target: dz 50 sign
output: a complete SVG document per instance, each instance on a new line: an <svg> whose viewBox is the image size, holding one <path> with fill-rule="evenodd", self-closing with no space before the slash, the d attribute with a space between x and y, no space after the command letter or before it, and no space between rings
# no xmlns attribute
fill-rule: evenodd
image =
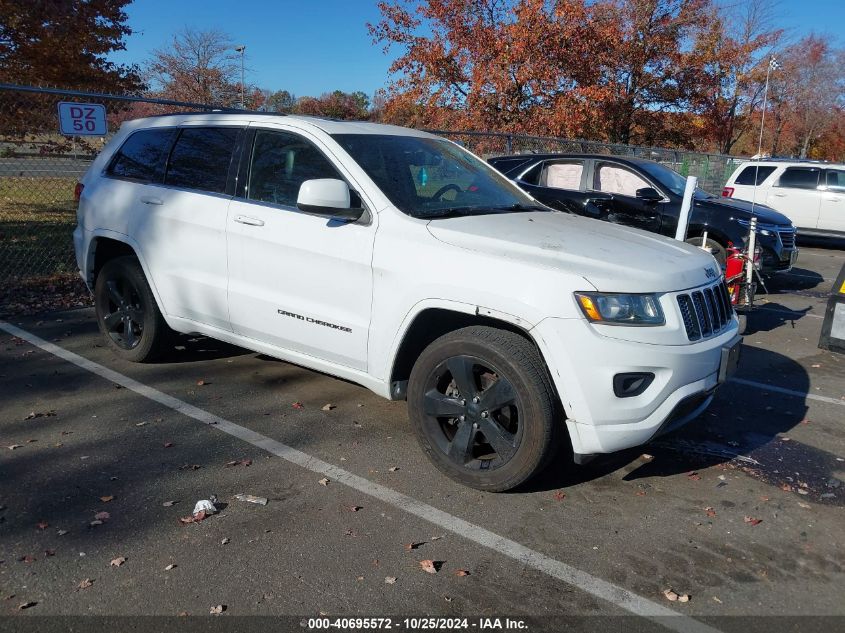
<svg viewBox="0 0 845 633"><path fill-rule="evenodd" d="M96 104L72 102L59 102L58 107L60 130L61 134L69 136L105 136L108 130L105 107L101 104Z"/></svg>

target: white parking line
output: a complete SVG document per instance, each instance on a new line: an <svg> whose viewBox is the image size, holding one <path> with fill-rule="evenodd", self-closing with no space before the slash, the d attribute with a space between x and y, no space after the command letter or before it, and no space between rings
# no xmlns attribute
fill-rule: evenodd
<svg viewBox="0 0 845 633"><path fill-rule="evenodd" d="M564 582L633 614L654 620L661 625L681 633L719 633L717 629L644 598L634 593L467 521L384 486L371 481L187 403L49 342L16 326L0 321L0 329L68 362L182 414L242 440L292 463L336 481L449 531L459 536L500 553L518 562Z"/></svg>
<svg viewBox="0 0 845 633"><path fill-rule="evenodd" d="M845 400L813 394L753 381L739 378L730 378L728 382L731 382L764 390L818 401L836 405L845 406Z"/></svg>

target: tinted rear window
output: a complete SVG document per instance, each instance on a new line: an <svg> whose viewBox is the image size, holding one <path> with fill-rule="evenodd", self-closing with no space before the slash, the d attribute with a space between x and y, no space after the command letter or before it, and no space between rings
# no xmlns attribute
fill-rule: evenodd
<svg viewBox="0 0 845 633"><path fill-rule="evenodd" d="M159 180L159 176L175 130L171 128L138 131L131 134L115 155L106 171L110 175L147 182Z"/></svg>
<svg viewBox="0 0 845 633"><path fill-rule="evenodd" d="M816 168L787 168L785 172L780 176L778 183L779 187L803 189L816 189L818 184L820 169Z"/></svg>
<svg viewBox="0 0 845 633"><path fill-rule="evenodd" d="M236 139L239 132L237 128L214 127L216 128L186 128L182 130L174 146L167 164L167 172L165 178L165 185L194 189L215 193L221 193L225 191L229 167Z"/></svg>
<svg viewBox="0 0 845 633"><path fill-rule="evenodd" d="M759 185L775 171L776 167L772 166L746 166L735 180L735 184L740 185L748 185L752 186Z"/></svg>

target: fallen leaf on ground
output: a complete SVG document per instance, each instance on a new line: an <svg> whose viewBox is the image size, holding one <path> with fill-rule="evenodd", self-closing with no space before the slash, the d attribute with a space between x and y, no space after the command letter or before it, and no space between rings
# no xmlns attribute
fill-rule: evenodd
<svg viewBox="0 0 845 633"><path fill-rule="evenodd" d="M329 403L327 404L325 404L322 408L323 411L330 411L336 408L336 405Z"/></svg>
<svg viewBox="0 0 845 633"><path fill-rule="evenodd" d="M115 499L115 495L105 495L107 496L102 496L101 495L100 500L105 503L109 502Z"/></svg>
<svg viewBox="0 0 845 633"><path fill-rule="evenodd" d="M62 536L68 533L68 531L66 530L57 530L57 534L58 536Z"/></svg>
<svg viewBox="0 0 845 633"><path fill-rule="evenodd" d="M395 584L397 579L396 577L392 577L389 576L385 577L385 583L388 584Z"/></svg>
<svg viewBox="0 0 845 633"><path fill-rule="evenodd" d="M291 404L292 408L297 409L302 409L305 407L304 406L300 401L299 403L298 401Z"/></svg>
<svg viewBox="0 0 845 633"><path fill-rule="evenodd" d="M44 417L55 417L56 415L55 410L51 410L44 412L32 412L23 419L25 420L29 420Z"/></svg>
<svg viewBox="0 0 845 633"><path fill-rule="evenodd" d="M685 603L690 601L690 596L687 594L681 594L679 595L678 596L678 602Z"/></svg>
<svg viewBox="0 0 845 633"><path fill-rule="evenodd" d="M647 493L645 491L641 490L637 490L635 493L636 496L646 496Z"/></svg>
<svg viewBox="0 0 845 633"><path fill-rule="evenodd" d="M88 588L92 586L94 581L88 578L86 578L78 583L77 588L78 589L84 589Z"/></svg>
<svg viewBox="0 0 845 633"><path fill-rule="evenodd" d="M168 448L173 447L173 443L171 442L167 442L163 443L163 445L164 448Z"/></svg>
<svg viewBox="0 0 845 633"><path fill-rule="evenodd" d="M414 550L420 547L422 545L426 543L424 542L413 542L405 544L405 550L409 551Z"/></svg>
<svg viewBox="0 0 845 633"><path fill-rule="evenodd" d="M17 444L11 444L13 445L9 445L6 447L10 450L15 450L23 447L23 445Z"/></svg>
<svg viewBox="0 0 845 633"><path fill-rule="evenodd" d="M101 525L103 525L103 521L99 520L94 520L89 523L89 526L93 527Z"/></svg>
<svg viewBox="0 0 845 633"><path fill-rule="evenodd" d="M439 570L439 568L442 564L442 562L427 559L419 562L419 564L422 570L430 574L436 574Z"/></svg>
<svg viewBox="0 0 845 633"><path fill-rule="evenodd" d="M197 470L201 468L201 466L197 464L184 464L178 468L180 469L178 470Z"/></svg>
<svg viewBox="0 0 845 633"><path fill-rule="evenodd" d="M55 556L56 553L55 550L50 549L46 549L44 552L46 557L51 557Z"/></svg>
<svg viewBox="0 0 845 633"><path fill-rule="evenodd" d="M197 513L186 517L182 517L178 520L183 524L187 524L196 523L203 521L206 517L205 511L201 511Z"/></svg>
<svg viewBox="0 0 845 633"><path fill-rule="evenodd" d="M210 614L214 615L218 615L222 613L226 610L226 605L218 605L210 608Z"/></svg>
<svg viewBox="0 0 845 633"><path fill-rule="evenodd" d="M654 456L649 454L642 454L641 457L642 460L649 462L653 460L654 458Z"/></svg>
<svg viewBox="0 0 845 633"><path fill-rule="evenodd" d="M688 479L696 481L701 479L700 475L697 472L693 471L687 474Z"/></svg>
<svg viewBox="0 0 845 633"><path fill-rule="evenodd" d="M346 509L351 512L357 512L361 510L362 508L361 506L353 505L349 506L346 506Z"/></svg>
<svg viewBox="0 0 845 633"><path fill-rule="evenodd" d="M678 594L670 589L668 589L663 592L663 595L670 601L677 601L679 596L678 595Z"/></svg>
<svg viewBox="0 0 845 633"><path fill-rule="evenodd" d="M716 512L714 508L709 506L705 508L705 511L708 517L714 517L716 516Z"/></svg>
<svg viewBox="0 0 845 633"><path fill-rule="evenodd" d="M105 521L111 518L109 513L105 511L102 511L97 513L94 515L95 520Z"/></svg>
<svg viewBox="0 0 845 633"><path fill-rule="evenodd" d="M464 569L459 569L454 572L454 575L459 577L463 577L471 575L469 571Z"/></svg>
<svg viewBox="0 0 845 633"><path fill-rule="evenodd" d="M110 565L113 566L118 567L125 563L127 558L123 557L118 557L112 560L111 559Z"/></svg>
<svg viewBox="0 0 845 633"><path fill-rule="evenodd" d="M445 537L441 536L432 536L431 538L430 536L430 541L436 541L441 539Z"/></svg>
<svg viewBox="0 0 845 633"><path fill-rule="evenodd" d="M135 426L140 427L148 424L150 423L146 421L142 421L135 424Z"/></svg>
<svg viewBox="0 0 845 633"><path fill-rule="evenodd" d="M799 507L806 509L810 509L811 507L811 505L799 501L798 503Z"/></svg>
<svg viewBox="0 0 845 633"><path fill-rule="evenodd" d="M243 466L249 466L252 464L252 460L248 458L242 458L242 459L230 461L225 464L226 467Z"/></svg>
<svg viewBox="0 0 845 633"><path fill-rule="evenodd" d="M165 571L169 571L173 569L178 566L175 564L170 564L165 567Z"/></svg>
<svg viewBox="0 0 845 633"><path fill-rule="evenodd" d="M28 555L27 555L20 557L18 560L21 562L27 563L28 564L36 561L37 560L34 556Z"/></svg>
<svg viewBox="0 0 845 633"><path fill-rule="evenodd" d="M553 493L553 498L558 501L562 501L566 498L566 494L564 492L560 491L555 491L557 492Z"/></svg>
<svg viewBox="0 0 845 633"><path fill-rule="evenodd" d="M318 483L324 486L327 486L330 482L331 481L327 478L323 478L319 480Z"/></svg>
<svg viewBox="0 0 845 633"><path fill-rule="evenodd" d="M396 466L394 466L387 469L391 472L395 472L399 470L400 470L400 468Z"/></svg>
<svg viewBox="0 0 845 633"><path fill-rule="evenodd" d="M225 537L221 540L221 544L224 545L228 544L230 541L231 540L227 537Z"/></svg>
<svg viewBox="0 0 845 633"><path fill-rule="evenodd" d="M195 383L199 386L204 386L207 384L205 380L199 380Z"/></svg>
<svg viewBox="0 0 845 633"><path fill-rule="evenodd" d="M748 516L744 516L744 522L752 525L753 526L757 525L762 522L762 519L759 519Z"/></svg>
<svg viewBox="0 0 845 633"><path fill-rule="evenodd" d="M50 526L49 525L46 521L42 521L37 524L37 528L40 530L43 530Z"/></svg>
<svg viewBox="0 0 845 633"><path fill-rule="evenodd" d="M178 502L174 501L170 500L172 501L166 501L162 503L163 507L170 507L177 503Z"/></svg>
<svg viewBox="0 0 845 633"><path fill-rule="evenodd" d="M32 607L38 605L37 601L30 601L22 603L16 608L19 610L24 610Z"/></svg>

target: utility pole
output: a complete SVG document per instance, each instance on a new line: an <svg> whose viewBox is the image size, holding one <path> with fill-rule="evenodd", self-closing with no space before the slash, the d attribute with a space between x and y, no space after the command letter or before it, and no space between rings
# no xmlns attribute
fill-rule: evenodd
<svg viewBox="0 0 845 633"><path fill-rule="evenodd" d="M241 59L241 74L240 91L241 109L245 109L245 97L244 90L245 92L244 63L245 45L238 45L234 50L240 53Z"/></svg>

